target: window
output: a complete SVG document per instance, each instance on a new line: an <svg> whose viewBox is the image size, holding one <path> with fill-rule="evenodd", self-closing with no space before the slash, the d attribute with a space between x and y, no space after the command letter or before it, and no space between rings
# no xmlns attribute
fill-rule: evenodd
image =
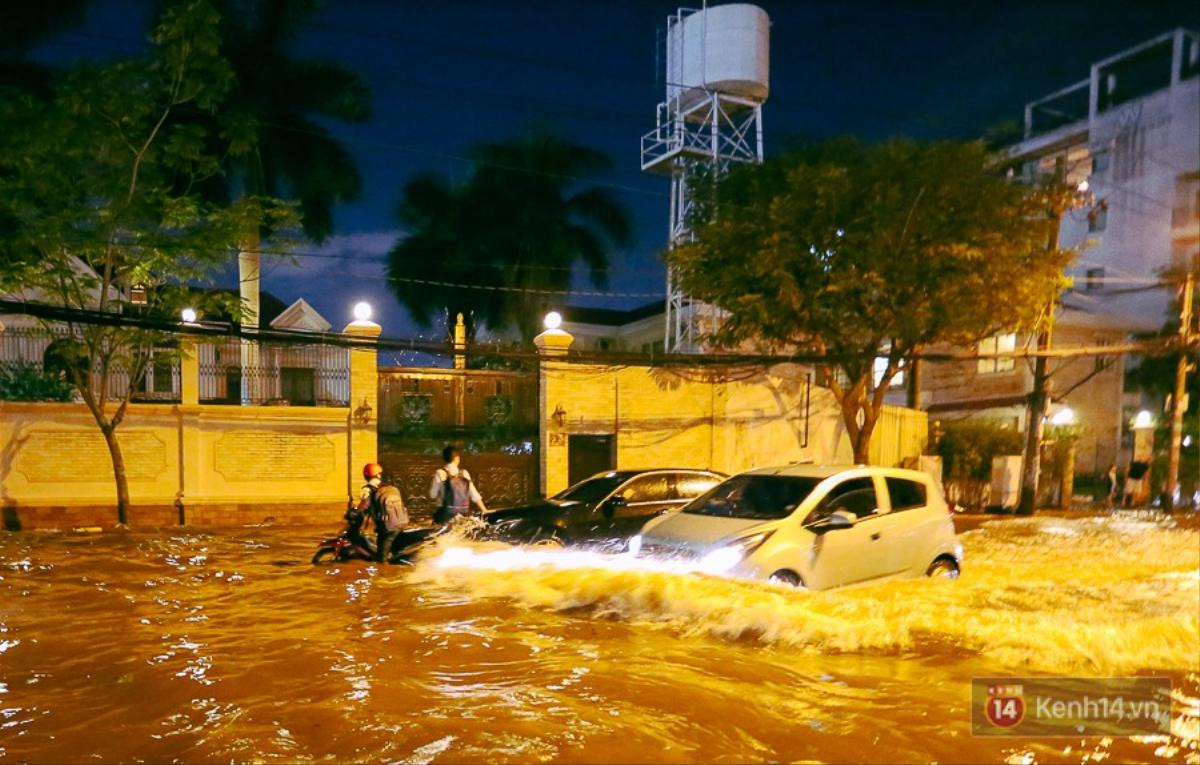
<svg viewBox="0 0 1200 765"><path fill-rule="evenodd" d="M613 341L609 338L598 338L596 345L597 349L603 351L607 351L612 349Z"/></svg>
<svg viewBox="0 0 1200 765"><path fill-rule="evenodd" d="M654 474L636 478L621 490L620 495L630 504L667 501L671 500L669 483L667 474Z"/></svg>
<svg viewBox="0 0 1200 765"><path fill-rule="evenodd" d="M1107 201L1102 201L1088 213L1088 229L1089 233L1094 233L1104 231L1107 225Z"/></svg>
<svg viewBox="0 0 1200 765"><path fill-rule="evenodd" d="M981 355L1010 352L1014 351L1016 347L1016 333L1008 333L991 337L980 341L978 345L978 351ZM1015 359L1011 357L1005 358L982 358L977 361L977 372L981 374L987 374L1010 371L1015 368Z"/></svg>
<svg viewBox="0 0 1200 765"><path fill-rule="evenodd" d="M589 504L600 501L606 497L628 478L628 473L609 473L603 475L590 478L575 484L558 494L553 496L552 499L564 501L574 501Z"/></svg>
<svg viewBox="0 0 1200 765"><path fill-rule="evenodd" d="M754 475L741 475L724 481L685 507L685 513L722 517L768 520L786 518L805 500L822 479L813 477L797 477Z"/></svg>
<svg viewBox="0 0 1200 765"><path fill-rule="evenodd" d="M1085 287L1086 291L1097 291L1104 288L1105 268L1089 268L1086 273L1086 278Z"/></svg>
<svg viewBox="0 0 1200 765"><path fill-rule="evenodd" d="M315 370L311 368L300 368L282 367L280 372L281 396L293 405L315 405Z"/></svg>
<svg viewBox="0 0 1200 765"><path fill-rule="evenodd" d="M1107 172L1111 161L1111 156L1108 150L1102 150L1092 154L1092 163L1091 174L1097 176L1102 175Z"/></svg>
<svg viewBox="0 0 1200 765"><path fill-rule="evenodd" d="M923 483L899 478L887 477L885 480L891 502L891 508L893 512L926 506L927 501L926 487Z"/></svg>
<svg viewBox="0 0 1200 765"><path fill-rule="evenodd" d="M852 513L858 520L876 514L878 505L873 479L868 477L845 480L831 489L821 503L806 519L805 524L810 524L822 520L839 511Z"/></svg>
<svg viewBox="0 0 1200 765"><path fill-rule="evenodd" d="M691 474L678 474L676 484L676 493L678 498L689 500L693 499L712 489L721 479L715 476L711 476Z"/></svg>

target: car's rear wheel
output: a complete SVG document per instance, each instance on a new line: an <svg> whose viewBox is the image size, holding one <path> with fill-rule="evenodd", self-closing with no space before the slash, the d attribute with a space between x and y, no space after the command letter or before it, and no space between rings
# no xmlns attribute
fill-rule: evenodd
<svg viewBox="0 0 1200 765"><path fill-rule="evenodd" d="M552 531L540 530L534 534L529 543L531 546L554 549L562 548L564 543L560 537Z"/></svg>
<svg viewBox="0 0 1200 765"><path fill-rule="evenodd" d="M959 577L960 571L956 562L947 558L939 558L932 563L926 573L929 578L957 579Z"/></svg>
<svg viewBox="0 0 1200 765"><path fill-rule="evenodd" d="M772 574L768 579L769 583L780 584L795 587L802 587L803 583L799 575L792 571L788 570L780 570Z"/></svg>

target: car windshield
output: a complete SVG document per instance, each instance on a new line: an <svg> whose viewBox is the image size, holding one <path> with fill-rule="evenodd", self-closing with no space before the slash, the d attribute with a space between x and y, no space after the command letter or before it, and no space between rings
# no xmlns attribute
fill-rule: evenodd
<svg viewBox="0 0 1200 765"><path fill-rule="evenodd" d="M727 480L692 502L683 509L684 513L747 519L779 519L787 517L805 500L822 479L818 478L762 475L742 475Z"/></svg>
<svg viewBox="0 0 1200 765"><path fill-rule="evenodd" d="M627 473L606 473L580 482L555 495L551 499L562 501L573 501L588 504L599 502L629 478Z"/></svg>

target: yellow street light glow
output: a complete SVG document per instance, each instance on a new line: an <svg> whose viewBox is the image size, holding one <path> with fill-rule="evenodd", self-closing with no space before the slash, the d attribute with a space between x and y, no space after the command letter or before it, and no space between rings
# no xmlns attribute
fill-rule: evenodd
<svg viewBox="0 0 1200 765"><path fill-rule="evenodd" d="M1147 410L1142 410L1137 413L1133 425L1134 429L1149 428L1154 427L1151 413Z"/></svg>
<svg viewBox="0 0 1200 765"><path fill-rule="evenodd" d="M1074 410L1069 407L1063 407L1054 414L1050 420L1051 424L1058 425L1067 425L1074 424L1076 419Z"/></svg>
<svg viewBox="0 0 1200 765"><path fill-rule="evenodd" d="M197 313L195 309L191 307L186 307L181 310L181 317L184 323L194 323L197 319Z"/></svg>
<svg viewBox="0 0 1200 765"><path fill-rule="evenodd" d="M1086 179L1079 182L1077 189L1080 193L1086 193L1089 188L1089 183Z"/></svg>
<svg viewBox="0 0 1200 765"><path fill-rule="evenodd" d="M560 313L556 311L550 311L545 315L543 323L546 330L556 330L560 328L563 319Z"/></svg>
<svg viewBox="0 0 1200 765"><path fill-rule="evenodd" d="M363 300L354 305L353 310L353 315L355 320L363 322L369 321L373 314L371 305Z"/></svg>

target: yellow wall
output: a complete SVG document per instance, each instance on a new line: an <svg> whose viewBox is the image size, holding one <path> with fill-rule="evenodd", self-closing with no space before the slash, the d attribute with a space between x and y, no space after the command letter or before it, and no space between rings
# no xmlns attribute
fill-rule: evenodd
<svg viewBox="0 0 1200 765"><path fill-rule="evenodd" d="M349 459L348 408L201 406L131 404L126 420L118 429L133 505L175 505L177 498L185 508L263 502L295 506L314 505L343 508L355 484ZM0 402L0 505L22 507L80 507L115 505L115 489L108 449L89 411L81 404Z"/></svg>
<svg viewBox="0 0 1200 765"><path fill-rule="evenodd" d="M542 363L539 395L543 426L541 440L541 490L550 495L567 486L569 434L615 434L617 468L632 469L664 466L706 468L730 474L757 467L801 461L824 463L851 462L852 452L831 392L809 383L809 368L785 363L766 370L719 371L700 368L613 367L562 362L551 357ZM925 442L925 414L890 406L873 439L872 461L896 465L905 457L920 454Z"/></svg>

